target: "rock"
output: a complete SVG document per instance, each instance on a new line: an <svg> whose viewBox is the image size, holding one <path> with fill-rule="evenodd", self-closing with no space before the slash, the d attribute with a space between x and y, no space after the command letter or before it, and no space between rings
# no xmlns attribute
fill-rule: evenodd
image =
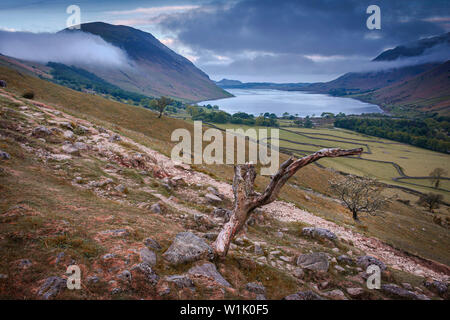
<svg viewBox="0 0 450 320"><path fill-rule="evenodd" d="M350 265L354 264L354 260L348 256L346 255L341 255L337 257L337 261L342 264Z"/></svg>
<svg viewBox="0 0 450 320"><path fill-rule="evenodd" d="M107 230L102 232L102 234L105 234L110 235L116 237L127 237L129 235L129 231L126 229L117 229L115 230Z"/></svg>
<svg viewBox="0 0 450 320"><path fill-rule="evenodd" d="M367 256L359 256L357 259L357 265L365 269L365 271L368 267L370 265L374 264L380 267L381 271L387 270L385 264L381 261L371 256L365 255Z"/></svg>
<svg viewBox="0 0 450 320"><path fill-rule="evenodd" d="M264 253L264 251L260 245L256 244L255 243L254 249L254 253L257 255L263 255Z"/></svg>
<svg viewBox="0 0 450 320"><path fill-rule="evenodd" d="M72 139L74 135L75 134L71 131L69 130L65 130L67 131L64 131L63 136L68 139Z"/></svg>
<svg viewBox="0 0 450 320"><path fill-rule="evenodd" d="M152 267L156 265L157 259L156 254L152 251L147 248L142 248L140 251L140 257L143 263L145 263Z"/></svg>
<svg viewBox="0 0 450 320"><path fill-rule="evenodd" d="M354 298L358 298L362 296L365 290L359 287L355 287L353 288L347 288L346 290L350 297Z"/></svg>
<svg viewBox="0 0 450 320"><path fill-rule="evenodd" d="M215 265L213 263L207 262L201 265L192 267L187 273L195 276L203 276L212 279L219 284L226 287L231 287L231 286L222 276L217 270Z"/></svg>
<svg viewBox="0 0 450 320"><path fill-rule="evenodd" d="M212 260L214 257L213 249L202 239L192 233L188 232L182 232L177 234L172 244L163 255L164 259L166 259L169 263L173 265L177 265L202 259Z"/></svg>
<svg viewBox="0 0 450 320"><path fill-rule="evenodd" d="M34 136L39 138L42 137L52 135L52 132L47 127L43 126L39 126L35 128L34 127L32 134Z"/></svg>
<svg viewBox="0 0 450 320"><path fill-rule="evenodd" d="M331 250L335 253L339 253L339 248L334 248Z"/></svg>
<svg viewBox="0 0 450 320"><path fill-rule="evenodd" d="M213 214L214 216L223 218L225 222L228 222L231 216L232 212L233 211L221 208L216 208L213 210Z"/></svg>
<svg viewBox="0 0 450 320"><path fill-rule="evenodd" d="M401 299L420 300L429 300L427 297L421 294L417 294L413 292L400 287L394 284L384 284L386 285L381 285L381 291L388 295L389 296L395 299Z"/></svg>
<svg viewBox="0 0 450 320"><path fill-rule="evenodd" d="M18 266L23 269L27 269L27 268L31 267L32 263L32 261L28 259L21 259L20 261L19 259L19 263Z"/></svg>
<svg viewBox="0 0 450 320"><path fill-rule="evenodd" d="M4 80L0 80L0 87L5 88L7 87L7 82Z"/></svg>
<svg viewBox="0 0 450 320"><path fill-rule="evenodd" d="M261 283L257 282L246 283L246 290L247 290L254 293L259 294L263 294L263 296L266 292L266 290L265 288Z"/></svg>
<svg viewBox="0 0 450 320"><path fill-rule="evenodd" d="M120 185L117 185L114 189L118 192L122 193L126 193L127 189L127 187L122 184L118 184Z"/></svg>
<svg viewBox="0 0 450 320"><path fill-rule="evenodd" d="M279 238L283 238L284 235L283 232L279 231L275 233L275 236Z"/></svg>
<svg viewBox="0 0 450 320"><path fill-rule="evenodd" d="M331 291L322 293L324 296L330 299L335 300L348 300L348 299L342 291L338 289L336 289Z"/></svg>
<svg viewBox="0 0 450 320"><path fill-rule="evenodd" d="M218 235L218 233L210 232L209 233L205 233L203 237L209 240L214 241L215 241Z"/></svg>
<svg viewBox="0 0 450 320"><path fill-rule="evenodd" d="M210 229L214 228L215 224L207 215L201 214L194 214L194 220L197 224L198 226L202 226L206 228L206 229Z"/></svg>
<svg viewBox="0 0 450 320"><path fill-rule="evenodd" d="M146 280L152 285L156 285L159 279L159 277L152 269L148 264L144 263L140 263L132 268L131 271L139 273L145 276Z"/></svg>
<svg viewBox="0 0 450 320"><path fill-rule="evenodd" d="M265 296L266 295L261 294L257 294L255 298L255 300L267 300Z"/></svg>
<svg viewBox="0 0 450 320"><path fill-rule="evenodd" d="M309 290L307 291L300 291L294 294L292 294L282 299L285 300L324 300L324 299L314 292Z"/></svg>
<svg viewBox="0 0 450 320"><path fill-rule="evenodd" d="M402 285L405 289L410 291L414 290L411 284L407 283L402 283Z"/></svg>
<svg viewBox="0 0 450 320"><path fill-rule="evenodd" d="M178 288L194 288L194 284L193 282L188 276L184 275L171 275L173 276L169 276L165 277L165 280L168 282L174 283Z"/></svg>
<svg viewBox="0 0 450 320"><path fill-rule="evenodd" d="M151 205L150 210L151 211L156 214L160 214L162 212L161 207L159 203L154 203L156 204Z"/></svg>
<svg viewBox="0 0 450 320"><path fill-rule="evenodd" d="M68 143L69 144L65 144L61 147L62 151L68 154L73 155L80 155L80 150L77 148L72 144Z"/></svg>
<svg viewBox="0 0 450 320"><path fill-rule="evenodd" d="M53 276L46 279L43 284L40 288L38 292L38 295L47 300L56 296L64 289L68 286L67 285L66 280L56 276Z"/></svg>
<svg viewBox="0 0 450 320"><path fill-rule="evenodd" d="M291 263L291 258L286 256L280 256L279 259L285 262L290 263Z"/></svg>
<svg viewBox="0 0 450 320"><path fill-rule="evenodd" d="M448 285L446 283L436 280L428 280L424 281L425 288L427 288L431 291L438 294L438 295L443 296L447 293L448 289Z"/></svg>
<svg viewBox="0 0 450 320"><path fill-rule="evenodd" d="M121 272L118 276L118 278L122 280L123 281L127 282L131 282L132 278L132 275L130 271L129 270L125 270Z"/></svg>
<svg viewBox="0 0 450 320"><path fill-rule="evenodd" d="M315 253L307 254L303 254L298 257L297 261L297 265L302 267L302 268L316 271L327 272L329 268L329 264L327 255L325 253L321 252L313 252Z"/></svg>
<svg viewBox="0 0 450 320"><path fill-rule="evenodd" d="M69 130L73 130L74 129L71 123L69 122L64 122L60 124L61 126L62 127Z"/></svg>
<svg viewBox="0 0 450 320"><path fill-rule="evenodd" d="M105 260L109 260L115 258L115 254L109 253L110 254L106 254L102 256L102 259Z"/></svg>
<svg viewBox="0 0 450 320"><path fill-rule="evenodd" d="M87 278L87 283L90 284L94 284L99 282L100 280L98 276L91 276Z"/></svg>
<svg viewBox="0 0 450 320"><path fill-rule="evenodd" d="M80 133L85 134L89 132L89 128L85 126L81 125L77 125L77 129Z"/></svg>
<svg viewBox="0 0 450 320"><path fill-rule="evenodd" d="M8 160L10 159L10 155L7 153L1 150L0 151L0 159L4 160Z"/></svg>
<svg viewBox="0 0 450 320"><path fill-rule="evenodd" d="M157 251L160 251L162 248L159 243L155 240L151 238L146 238L144 241L144 243L148 248L153 249Z"/></svg>
<svg viewBox="0 0 450 320"><path fill-rule="evenodd" d="M300 279L304 279L303 278L305 274L302 268L298 268L298 267L294 269L293 274L296 278Z"/></svg>
<svg viewBox="0 0 450 320"><path fill-rule="evenodd" d="M309 227L307 227L302 229L302 235L310 237L316 239L327 239L333 241L337 239L337 237L334 233L327 229L321 228Z"/></svg>
<svg viewBox="0 0 450 320"><path fill-rule="evenodd" d="M101 188L104 187L109 184L113 183L113 180L110 178L109 178L99 181L95 181L88 184L92 187L97 187Z"/></svg>
<svg viewBox="0 0 450 320"><path fill-rule="evenodd" d="M334 265L336 266L334 268L338 271L342 273L346 271L344 268L338 265Z"/></svg>
<svg viewBox="0 0 450 320"><path fill-rule="evenodd" d="M122 292L122 289L118 287L116 287L111 290L111 294L114 295L118 294Z"/></svg>
<svg viewBox="0 0 450 320"><path fill-rule="evenodd" d="M76 142L73 144L74 148L75 148L79 150L87 150L88 148L87 144L86 144L82 142Z"/></svg>
<svg viewBox="0 0 450 320"><path fill-rule="evenodd" d="M123 139L117 134L115 134L113 135L109 138L110 143L111 142L121 141Z"/></svg>
<svg viewBox="0 0 450 320"><path fill-rule="evenodd" d="M211 203L214 204L218 204L222 202L222 199L215 195L211 193L207 193L205 196L206 200Z"/></svg>
<svg viewBox="0 0 450 320"><path fill-rule="evenodd" d="M211 186L207 188L207 190L210 194L211 193L221 199L225 198L224 197L223 195L219 193L219 191L215 188Z"/></svg>

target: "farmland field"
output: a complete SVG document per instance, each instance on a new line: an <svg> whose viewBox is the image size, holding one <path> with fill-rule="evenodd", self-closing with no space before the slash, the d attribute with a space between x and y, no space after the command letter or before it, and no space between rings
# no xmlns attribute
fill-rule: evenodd
<svg viewBox="0 0 450 320"><path fill-rule="evenodd" d="M324 159L317 161L320 165L347 173L376 178L380 181L392 185L409 188L423 193L432 192L442 194L446 201L450 201L450 181L447 176L441 183L438 189L433 188L429 176L430 172L435 168L439 167L448 170L450 159L449 155L420 148L385 139L364 135L347 130L334 128L316 128L312 129L287 127L280 127L280 151L298 156L302 156L320 149L332 147L351 148L363 147L364 151L361 157L353 157L334 159ZM230 124L217 125L218 128L224 129L238 127ZM250 128L244 126L244 130Z"/></svg>

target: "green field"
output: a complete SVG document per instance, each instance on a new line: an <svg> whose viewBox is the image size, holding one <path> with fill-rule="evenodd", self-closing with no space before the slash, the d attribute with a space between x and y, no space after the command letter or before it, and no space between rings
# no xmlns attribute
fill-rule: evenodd
<svg viewBox="0 0 450 320"><path fill-rule="evenodd" d="M436 152L388 140L361 134L343 129L329 128L316 128L312 129L287 127L281 126L280 131L280 150L286 153L290 153L299 156L314 152L322 148L336 147L347 148L354 148L361 147L365 150L361 157L330 159L323 159L318 162L323 166L347 173L363 176L371 176L385 183L408 188L421 192L435 192L443 195L446 201L450 201L450 180L443 180L438 190L433 188L430 179L426 178L434 168L440 167L449 171L450 155ZM231 124L216 124L217 127L224 129L238 127ZM250 128L243 126L244 130Z"/></svg>

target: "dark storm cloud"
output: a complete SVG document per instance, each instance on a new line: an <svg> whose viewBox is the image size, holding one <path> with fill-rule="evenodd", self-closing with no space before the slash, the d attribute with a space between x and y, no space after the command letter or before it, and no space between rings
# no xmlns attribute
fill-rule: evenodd
<svg viewBox="0 0 450 320"><path fill-rule="evenodd" d="M243 0L231 5L226 2L218 2L192 11L167 18L163 23L166 28L177 31L179 40L195 48L219 51L225 53L246 50L265 51L283 53L336 55L337 54L362 54L374 56L385 48L426 36L446 32L438 23L423 20L434 16L450 15L448 1L380 1L342 0L338 1L316 0L286 0L282 1L268 0ZM369 31L366 27L366 8L373 3L381 7L382 30Z"/></svg>
<svg viewBox="0 0 450 320"><path fill-rule="evenodd" d="M450 13L448 1L429 1L411 0L407 1L343 0L338 1L320 0L286 0L282 1L268 0L243 0L234 2L224 1L214 2L191 11L166 17L161 23L162 27L175 33L179 41L192 49L199 58L196 63L206 71L217 78L224 74L243 74L265 77L276 74L288 76L303 81L300 74L310 74L334 76L345 72L356 63L366 62L386 49L428 36L442 34ZM367 6L377 4L381 9L381 30L367 30L366 21L369 16L366 12ZM212 61L214 55L227 56L232 62L228 64L205 63L208 59Z"/></svg>

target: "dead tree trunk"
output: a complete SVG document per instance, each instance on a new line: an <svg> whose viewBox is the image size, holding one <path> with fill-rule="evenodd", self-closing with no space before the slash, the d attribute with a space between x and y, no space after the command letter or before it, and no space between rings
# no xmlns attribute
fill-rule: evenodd
<svg viewBox="0 0 450 320"><path fill-rule="evenodd" d="M233 238L242 228L254 209L272 202L276 199L281 189L284 185L299 169L324 157L337 157L361 154L363 149L361 148L346 150L334 148L332 149L323 149L315 153L296 160L291 157L281 165L277 173L273 175L270 182L265 189L263 193L259 193L254 190L254 183L256 176L256 171L253 164L245 164L235 166L235 173L233 181L234 205L233 211L230 219L224 226L212 246L218 256L226 256L231 242Z"/></svg>

